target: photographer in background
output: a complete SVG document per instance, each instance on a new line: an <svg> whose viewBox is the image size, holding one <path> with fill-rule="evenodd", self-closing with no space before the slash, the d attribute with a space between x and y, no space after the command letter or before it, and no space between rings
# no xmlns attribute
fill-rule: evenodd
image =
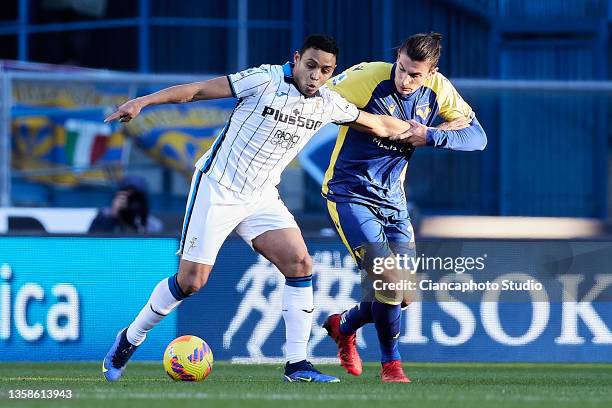
<svg viewBox="0 0 612 408"><path fill-rule="evenodd" d="M119 183L118 189L112 201L111 207L100 209L97 215L90 226L89 233L103 233L108 232L131 233L159 233L163 228L163 223L157 218L149 214L148 186L145 179L139 176L125 176Z"/></svg>

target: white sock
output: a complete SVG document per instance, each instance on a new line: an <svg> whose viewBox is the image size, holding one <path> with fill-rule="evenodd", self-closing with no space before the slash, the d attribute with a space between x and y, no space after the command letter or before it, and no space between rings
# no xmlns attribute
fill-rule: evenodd
<svg viewBox="0 0 612 408"><path fill-rule="evenodd" d="M283 293L282 304L282 312L286 330L286 342L285 346L286 358L289 363L294 363L303 360L307 358L307 345L310 338L314 307L313 300L312 275L307 277L293 278L286 278L286 282Z"/></svg>
<svg viewBox="0 0 612 408"><path fill-rule="evenodd" d="M174 310L182 301L185 296L179 289L177 291L176 275L169 278L165 278L156 285L147 303L142 309L135 319L128 328L126 335L129 342L134 345L138 346L144 342L147 333L160 322L163 318Z"/></svg>

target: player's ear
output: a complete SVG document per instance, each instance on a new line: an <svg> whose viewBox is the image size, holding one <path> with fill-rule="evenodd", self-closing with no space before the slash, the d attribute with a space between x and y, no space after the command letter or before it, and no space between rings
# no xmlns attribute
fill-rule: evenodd
<svg viewBox="0 0 612 408"><path fill-rule="evenodd" d="M300 57L300 53L297 51L295 51L294 54L294 63L297 65L299 61Z"/></svg>
<svg viewBox="0 0 612 408"><path fill-rule="evenodd" d="M429 74L430 76L436 74L439 70L440 69L436 66L431 69L430 70Z"/></svg>

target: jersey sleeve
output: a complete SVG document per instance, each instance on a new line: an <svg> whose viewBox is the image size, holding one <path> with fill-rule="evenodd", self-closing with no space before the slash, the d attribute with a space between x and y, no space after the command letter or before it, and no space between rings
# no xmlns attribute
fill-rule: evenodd
<svg viewBox="0 0 612 408"><path fill-rule="evenodd" d="M359 111L357 107L352 103L348 101L336 92L330 92L330 97L332 105L331 122L338 124L350 123L358 119Z"/></svg>
<svg viewBox="0 0 612 408"><path fill-rule="evenodd" d="M487 137L485 132L475 116L474 116L469 127L458 130L443 130L431 127L427 129L427 144L439 148L461 151L467 151L484 150L487 144Z"/></svg>
<svg viewBox="0 0 612 408"><path fill-rule="evenodd" d="M445 121L449 121L460 118L472 119L475 115L472 109L460 95L448 79L441 74L436 73L432 81L431 88L434 90L439 108L439 114Z"/></svg>
<svg viewBox="0 0 612 408"><path fill-rule="evenodd" d="M227 76L232 92L233 96L239 98L244 98L261 93L272 79L271 68L269 65L262 65L259 67L251 68L231 74Z"/></svg>
<svg viewBox="0 0 612 408"><path fill-rule="evenodd" d="M376 87L384 80L389 79L392 67L392 64L381 62L372 62L368 63L360 63L346 70L340 74L330 79L327 83L328 88L336 92L350 102L354 104L360 109L365 107L372 97L372 94Z"/></svg>

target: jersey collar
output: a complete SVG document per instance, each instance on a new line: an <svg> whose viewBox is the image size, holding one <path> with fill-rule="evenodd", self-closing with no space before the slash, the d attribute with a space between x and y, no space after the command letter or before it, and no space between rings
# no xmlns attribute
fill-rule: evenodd
<svg viewBox="0 0 612 408"><path fill-rule="evenodd" d="M317 90L317 91L314 95L310 96L303 94L295 82L293 78L293 74L292 74L295 64L291 62L286 62L282 67L283 72L284 76L284 81L291 84L306 98L321 96L320 90Z"/></svg>
<svg viewBox="0 0 612 408"><path fill-rule="evenodd" d="M289 78L289 79L293 78L292 72L295 64L291 62L286 62L282 67L285 79Z"/></svg>

